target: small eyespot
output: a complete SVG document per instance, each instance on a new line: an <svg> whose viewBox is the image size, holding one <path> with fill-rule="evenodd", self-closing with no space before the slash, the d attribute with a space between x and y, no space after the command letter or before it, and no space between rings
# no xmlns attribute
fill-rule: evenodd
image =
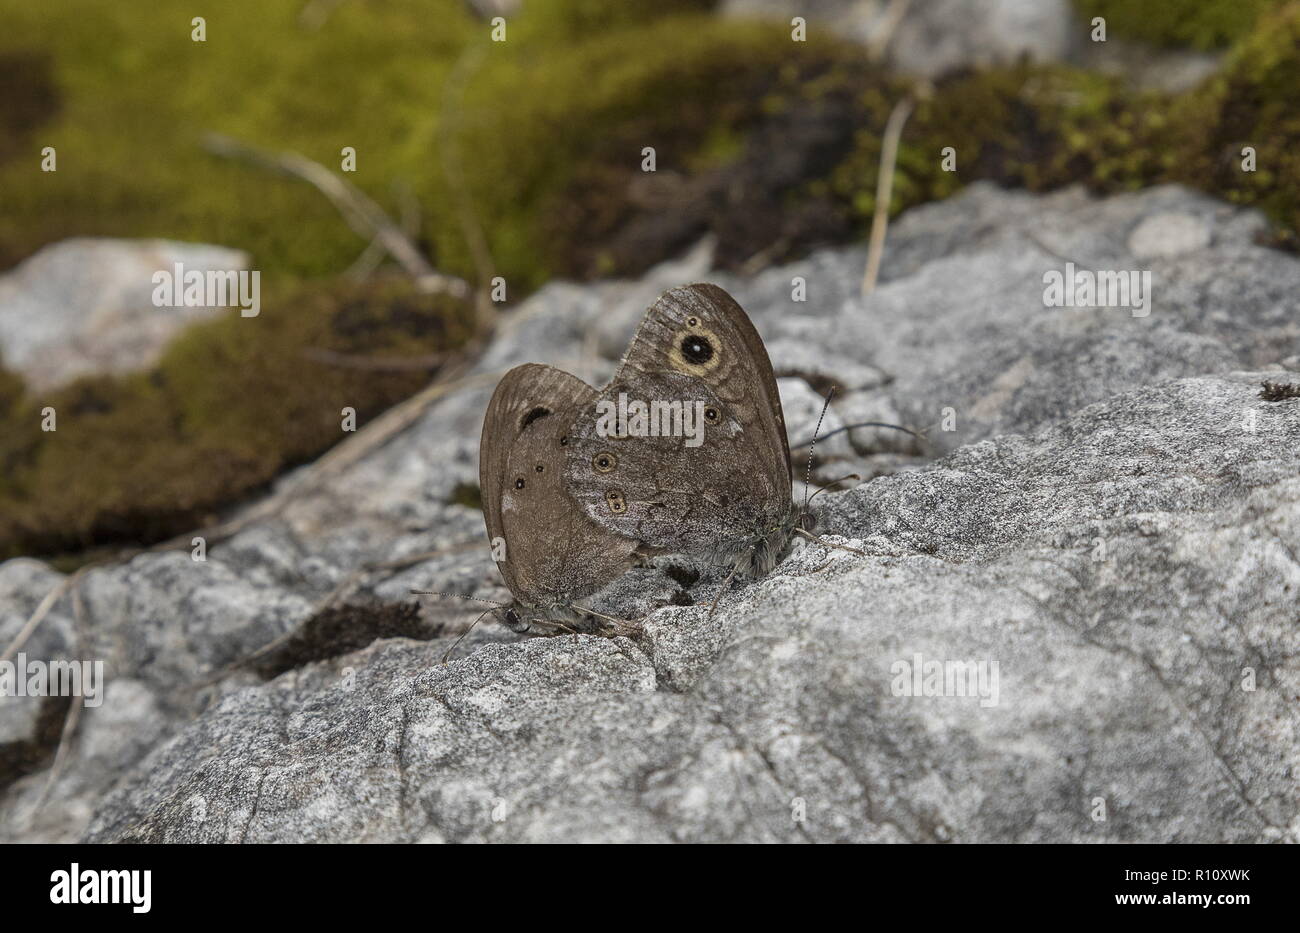
<svg viewBox="0 0 1300 933"><path fill-rule="evenodd" d="M602 451L593 457L592 461L593 467L598 473L610 473L617 467L617 458L613 453L606 451Z"/></svg>
<svg viewBox="0 0 1300 933"><path fill-rule="evenodd" d="M515 484L515 489L521 489L525 488L525 480L521 477L516 479Z"/></svg>
<svg viewBox="0 0 1300 933"><path fill-rule="evenodd" d="M543 464L537 464L535 467L535 471L538 473L543 473L545 468Z"/></svg>
<svg viewBox="0 0 1300 933"><path fill-rule="evenodd" d="M607 505L612 513L617 514L624 514L627 510L627 502L620 490L612 489L606 492L605 497Z"/></svg>
<svg viewBox="0 0 1300 933"><path fill-rule="evenodd" d="M714 349L712 343L704 336L693 334L687 334L681 341L679 348L683 358L688 362L695 365L703 365L714 357Z"/></svg>
<svg viewBox="0 0 1300 933"><path fill-rule="evenodd" d="M710 423L718 423L720 416L718 409L711 407L706 407L703 412L705 420Z"/></svg>
<svg viewBox="0 0 1300 933"><path fill-rule="evenodd" d="M690 327L694 327L698 326L698 319L695 317L689 317L686 324Z"/></svg>
<svg viewBox="0 0 1300 933"><path fill-rule="evenodd" d="M567 446L569 441L568 436L562 436L559 442L561 446Z"/></svg>

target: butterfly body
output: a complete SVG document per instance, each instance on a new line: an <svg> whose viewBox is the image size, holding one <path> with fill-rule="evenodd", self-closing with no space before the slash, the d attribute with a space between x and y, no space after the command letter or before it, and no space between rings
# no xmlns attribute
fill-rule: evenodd
<svg viewBox="0 0 1300 933"><path fill-rule="evenodd" d="M786 513L776 524L755 527L748 537L719 541L710 562L728 568L742 579L756 579L766 575L777 566L789 551L795 530L800 524L800 510L791 502Z"/></svg>

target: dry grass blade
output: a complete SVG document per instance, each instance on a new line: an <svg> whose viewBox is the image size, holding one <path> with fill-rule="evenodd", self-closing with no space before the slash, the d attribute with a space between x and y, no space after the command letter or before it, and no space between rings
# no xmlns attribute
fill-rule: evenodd
<svg viewBox="0 0 1300 933"><path fill-rule="evenodd" d="M73 695L65 717L58 744L50 771L40 793L27 816L28 823L32 822L44 805L65 767L72 737L75 733L84 707L83 695ZM76 632L77 654L83 658L87 657L84 619L85 609L79 587L75 585L71 588L74 613L74 627Z"/></svg>
<svg viewBox="0 0 1300 933"><path fill-rule="evenodd" d="M90 565L87 565L61 581L52 588L41 601L0 658L0 662L11 661L63 595L77 582Z"/></svg>
<svg viewBox="0 0 1300 933"><path fill-rule="evenodd" d="M868 42L868 59L875 64L883 60L889 44L907 12L912 0L891 0L888 6L872 24Z"/></svg>
<svg viewBox="0 0 1300 933"><path fill-rule="evenodd" d="M250 162L300 179L313 185L335 206L351 228L360 236L374 238L406 271L422 291L446 293L460 298L469 298L472 292L470 285L462 279L440 273L433 268L415 245L376 203L359 190L325 167L296 153L275 153L260 149L219 134L208 134L204 139L203 147L213 155Z"/></svg>
<svg viewBox="0 0 1300 933"><path fill-rule="evenodd" d="M892 197L892 187L899 142L903 128L916 103L910 95L895 105L887 121L882 144L881 160L877 183L875 210L870 235L867 264L861 291L864 296L873 291L876 285L884 246Z"/></svg>

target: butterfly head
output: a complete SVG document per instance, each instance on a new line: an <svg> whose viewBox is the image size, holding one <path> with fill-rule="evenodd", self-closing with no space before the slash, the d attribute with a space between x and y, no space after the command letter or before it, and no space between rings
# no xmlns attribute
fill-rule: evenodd
<svg viewBox="0 0 1300 933"><path fill-rule="evenodd" d="M526 631L529 626L520 616L520 607L517 603L503 609L502 622L513 631L518 632Z"/></svg>

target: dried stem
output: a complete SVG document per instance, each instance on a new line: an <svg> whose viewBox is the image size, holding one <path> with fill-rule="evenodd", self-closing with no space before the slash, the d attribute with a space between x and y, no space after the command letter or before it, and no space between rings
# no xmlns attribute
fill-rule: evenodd
<svg viewBox="0 0 1300 933"><path fill-rule="evenodd" d="M208 134L204 139L204 148L214 155L253 163L300 179L313 185L335 206L351 228L362 237L374 237L414 280L418 288L428 293L440 292L463 298L469 297L473 289L462 279L437 272L413 243L376 203L355 187L322 165L296 153L277 153L257 148L219 134Z"/></svg>
<svg viewBox="0 0 1300 933"><path fill-rule="evenodd" d="M910 6L911 0L891 0L889 5L878 19L879 25L873 23L868 43L868 58L873 64L882 60L890 42Z"/></svg>
<svg viewBox="0 0 1300 933"><path fill-rule="evenodd" d="M898 146L903 128L915 105L913 98L909 95L895 105L887 121L883 139L880 167L878 175L875 208L870 236L867 263L861 291L864 296L874 290L878 278L880 263L886 236L892 196L892 187Z"/></svg>

